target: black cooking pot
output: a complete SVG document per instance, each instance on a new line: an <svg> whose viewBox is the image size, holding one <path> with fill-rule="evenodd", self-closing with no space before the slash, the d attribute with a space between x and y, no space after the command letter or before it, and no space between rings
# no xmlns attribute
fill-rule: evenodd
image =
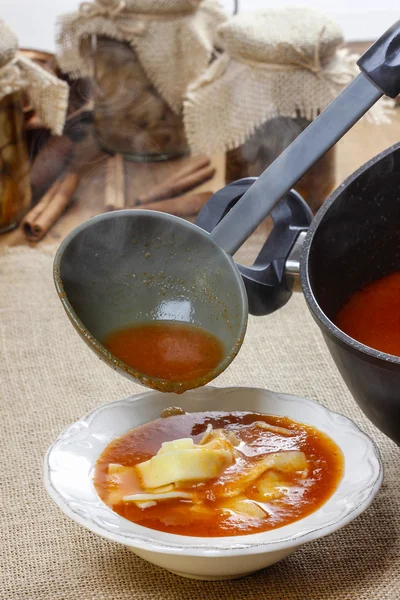
<svg viewBox="0 0 400 600"><path fill-rule="evenodd" d="M371 160L352 175L329 197L313 220L310 211L299 195L292 190L271 212L274 227L252 268L238 265L248 294L249 312L254 315L267 315L288 302L301 272L301 287L312 314L320 328L332 356L353 397L370 420L396 442L400 444L400 358L377 351L360 343L343 333L334 323L337 312L351 294L368 283L400 268L400 143ZM245 179L225 187L210 200L199 215L196 224L210 233L253 183L255 179Z"/></svg>

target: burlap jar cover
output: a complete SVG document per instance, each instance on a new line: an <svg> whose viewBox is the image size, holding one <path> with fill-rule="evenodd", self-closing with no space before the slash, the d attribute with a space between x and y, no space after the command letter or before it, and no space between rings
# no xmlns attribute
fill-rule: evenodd
<svg viewBox="0 0 400 600"><path fill-rule="evenodd" d="M26 94L40 121L56 135L60 135L63 131L68 99L68 85L51 74L27 58L18 53L18 41L15 35L4 22L0 21L0 100L10 94L23 90Z"/></svg>
<svg viewBox="0 0 400 600"><path fill-rule="evenodd" d="M148 78L175 113L181 112L184 94L189 83L201 74L209 63L213 50L213 38L216 27L228 17L218 3L212 0L96 0L94 3L82 2L78 11L61 17L59 32L57 37L58 59L61 68L73 77L93 76L93 63L83 49L90 35L102 36L129 43L135 51Z"/></svg>
<svg viewBox="0 0 400 600"><path fill-rule="evenodd" d="M192 150L196 152L219 152L233 149L244 143L254 132L258 126L275 117L302 117L310 121L348 84L359 71L356 65L356 58L340 47L343 41L341 29L333 20L318 12L310 9L293 7L285 9L271 9L260 12L234 16L219 27L217 31L224 52L197 81L190 85L184 105L184 117L187 137ZM385 111L382 103L369 113L372 118L379 121L385 120Z"/></svg>

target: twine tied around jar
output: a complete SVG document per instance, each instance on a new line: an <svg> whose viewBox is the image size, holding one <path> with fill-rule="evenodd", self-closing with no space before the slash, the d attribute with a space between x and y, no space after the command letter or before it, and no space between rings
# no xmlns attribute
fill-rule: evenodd
<svg viewBox="0 0 400 600"><path fill-rule="evenodd" d="M149 17L146 15L140 14L140 21L130 25L126 25L124 17L120 15L126 8L126 4L124 0L116 2L113 0L106 0L106 5L101 5L97 2L82 2L79 7L80 18L89 19L96 17L102 17L111 20L121 33L121 35L126 37L127 40L132 40L134 36L139 36L144 33L146 26L144 20Z"/></svg>
<svg viewBox="0 0 400 600"><path fill-rule="evenodd" d="M80 18L89 19L96 17L103 17L112 20L123 36L126 35L129 40L134 36L143 34L146 26L144 20L149 16L141 14L139 18L143 19L132 25L128 26L124 24L125 19L121 14L126 8L126 2L122 0L115 2L115 0L103 0L102 4L95 2L82 2L79 7Z"/></svg>
<svg viewBox="0 0 400 600"><path fill-rule="evenodd" d="M10 94L17 90L21 89L27 85L27 81L21 76L21 72L16 63L18 59L16 56L11 62L0 68L0 98Z"/></svg>
<svg viewBox="0 0 400 600"><path fill-rule="evenodd" d="M98 16L102 16L112 18L119 14L123 10L126 8L126 4L124 0L103 0L102 5L97 2L82 2L79 7L79 12L82 17L87 17L89 18Z"/></svg>

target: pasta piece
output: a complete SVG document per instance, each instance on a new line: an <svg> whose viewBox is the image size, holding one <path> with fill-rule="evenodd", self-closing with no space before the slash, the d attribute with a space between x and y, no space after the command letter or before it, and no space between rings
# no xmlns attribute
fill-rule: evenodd
<svg viewBox="0 0 400 600"><path fill-rule="evenodd" d="M229 481L225 484L224 489L224 497L233 497L237 496L241 494L257 479L268 469L267 463L266 465L264 460L261 460L251 468L246 470L238 475L233 481Z"/></svg>
<svg viewBox="0 0 400 600"><path fill-rule="evenodd" d="M107 486L108 494L107 499L107 503L111 505L117 505L121 503L124 495L135 492L140 490L140 483L137 476L136 471L134 466L124 466L113 463L108 465Z"/></svg>
<svg viewBox="0 0 400 600"><path fill-rule="evenodd" d="M236 435L233 431L229 431L229 430L225 432L226 439L235 447L239 446L241 442L241 441Z"/></svg>
<svg viewBox="0 0 400 600"><path fill-rule="evenodd" d="M210 506L200 502L195 502L189 507L190 513L194 514L198 516L207 516L211 518L215 517L215 511L214 506Z"/></svg>
<svg viewBox="0 0 400 600"><path fill-rule="evenodd" d="M175 492L159 493L158 494L152 493L140 493L129 495L124 496L123 499L124 502L131 502L156 501L174 499L192 499L192 494L186 492L180 491L173 491Z"/></svg>
<svg viewBox="0 0 400 600"><path fill-rule="evenodd" d="M191 449L195 447L194 443L192 438L183 438L171 441L162 443L160 450L157 453L157 455L176 451L177 450Z"/></svg>
<svg viewBox="0 0 400 600"><path fill-rule="evenodd" d="M144 510L144 509L152 507L157 505L157 502L155 501L137 501L136 504L138 507Z"/></svg>
<svg viewBox="0 0 400 600"><path fill-rule="evenodd" d="M300 474L308 473L308 464L306 456L302 451L290 450L288 451L277 452L269 455L264 459L268 469L274 469L286 473L302 473Z"/></svg>
<svg viewBox="0 0 400 600"><path fill-rule="evenodd" d="M211 424L208 424L203 436L199 442L199 445L203 445L204 444L210 440L212 436L213 428Z"/></svg>
<svg viewBox="0 0 400 600"><path fill-rule="evenodd" d="M122 465L114 463L110 463L108 466L108 474L111 475L121 472L124 468Z"/></svg>
<svg viewBox="0 0 400 600"><path fill-rule="evenodd" d="M241 442L237 437L233 431L226 430L222 429L213 430L212 424L208 424L206 430L203 435L198 445L210 444L214 440L221 440L219 441L227 440L234 447L239 446Z"/></svg>
<svg viewBox="0 0 400 600"><path fill-rule="evenodd" d="M226 450L232 452L236 452L234 446L224 435L218 434L216 429L213 433L212 438L207 443L199 447L202 448L212 449L219 450Z"/></svg>
<svg viewBox="0 0 400 600"><path fill-rule="evenodd" d="M286 484L282 481L277 473L271 470L265 473L256 481L255 486L255 491L251 493L251 497L261 502L270 502L270 501L282 498L284 496L284 492L279 489L281 485L285 485Z"/></svg>
<svg viewBox="0 0 400 600"><path fill-rule="evenodd" d="M297 434L291 430L281 427L272 425L267 423L263 421L255 421L254 425L262 429L269 431L278 435L282 435L288 437L292 437Z"/></svg>
<svg viewBox="0 0 400 600"><path fill-rule="evenodd" d="M153 488L149 490L149 492L154 493L166 493L174 490L175 488L174 484L169 484L167 485L161 486L157 488Z"/></svg>
<svg viewBox="0 0 400 600"><path fill-rule="evenodd" d="M286 473L297 473L304 479L308 473L308 465L307 460L303 452L292 450L294 451L285 451L273 453L262 459L251 468L241 474L233 481L228 481L224 488L224 497L234 497L241 494L252 484L268 470L272 469Z"/></svg>
<svg viewBox="0 0 400 600"><path fill-rule="evenodd" d="M220 476L224 470L232 464L234 460L232 454L229 450L223 450L209 449L204 446L199 448L183 450L156 455L149 460L135 466L143 488L154 488L158 487L179 481L201 481L216 478Z"/></svg>
<svg viewBox="0 0 400 600"><path fill-rule="evenodd" d="M220 506L223 510L227 510L241 515L245 515L252 518L260 519L264 519L268 516L265 510L262 508L255 502L246 498L246 497L241 496L226 501Z"/></svg>

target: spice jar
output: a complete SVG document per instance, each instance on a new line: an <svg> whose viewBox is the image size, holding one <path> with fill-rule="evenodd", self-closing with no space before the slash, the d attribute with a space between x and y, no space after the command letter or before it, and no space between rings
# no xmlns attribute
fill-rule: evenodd
<svg viewBox="0 0 400 600"><path fill-rule="evenodd" d="M139 161L171 159L184 154L189 150L185 136L182 113L183 99L187 86L207 68L213 54L215 29L226 19L226 14L214 0L127 0L122 3L115 0L97 0L83 3L78 11L60 18L57 40L59 63L63 71L74 77L90 76L93 81L94 114L96 131L100 145L109 152L124 154L126 158Z"/></svg>
<svg viewBox="0 0 400 600"><path fill-rule="evenodd" d="M100 145L107 151L113 153L118 152L133 160L154 161L166 160L178 157L188 152L188 146L185 136L182 116L173 112L169 106L148 79L134 49L127 43L101 37L96 39L93 56L94 64L94 116L96 133Z"/></svg>
<svg viewBox="0 0 400 600"><path fill-rule="evenodd" d="M198 80L189 86L184 104L185 128L191 150L195 153L226 153L226 179L228 183L244 177L260 175L350 81L358 71L354 57L339 47L343 41L342 31L336 22L315 10L292 7L283 9L272 9L251 13L235 15L219 26L217 33L219 44L223 51ZM315 213L335 186L335 152L333 149L319 161L296 186Z"/></svg>
<svg viewBox="0 0 400 600"><path fill-rule="evenodd" d="M15 35L4 22L0 21L0 233L10 230L17 225L30 205L31 197L29 159L25 136L24 106L28 105L32 111L36 113L46 127L58 135L62 132L67 104L68 86L29 59L18 53L18 41Z"/></svg>
<svg viewBox="0 0 400 600"><path fill-rule="evenodd" d="M15 92L4 97L0 101L0 233L3 233L17 226L23 216L30 206L31 198L31 192L29 174L29 162L24 133L24 118L21 92Z"/></svg>
<svg viewBox="0 0 400 600"><path fill-rule="evenodd" d="M226 184L246 177L258 177L308 125L312 121L299 117L295 118L285 117L277 117L267 121L261 126L241 145L226 153ZM335 174L335 159L336 151L334 147L319 159L309 170L295 186L295 190L299 193L308 204L315 214L323 202L335 188L336 181Z"/></svg>

